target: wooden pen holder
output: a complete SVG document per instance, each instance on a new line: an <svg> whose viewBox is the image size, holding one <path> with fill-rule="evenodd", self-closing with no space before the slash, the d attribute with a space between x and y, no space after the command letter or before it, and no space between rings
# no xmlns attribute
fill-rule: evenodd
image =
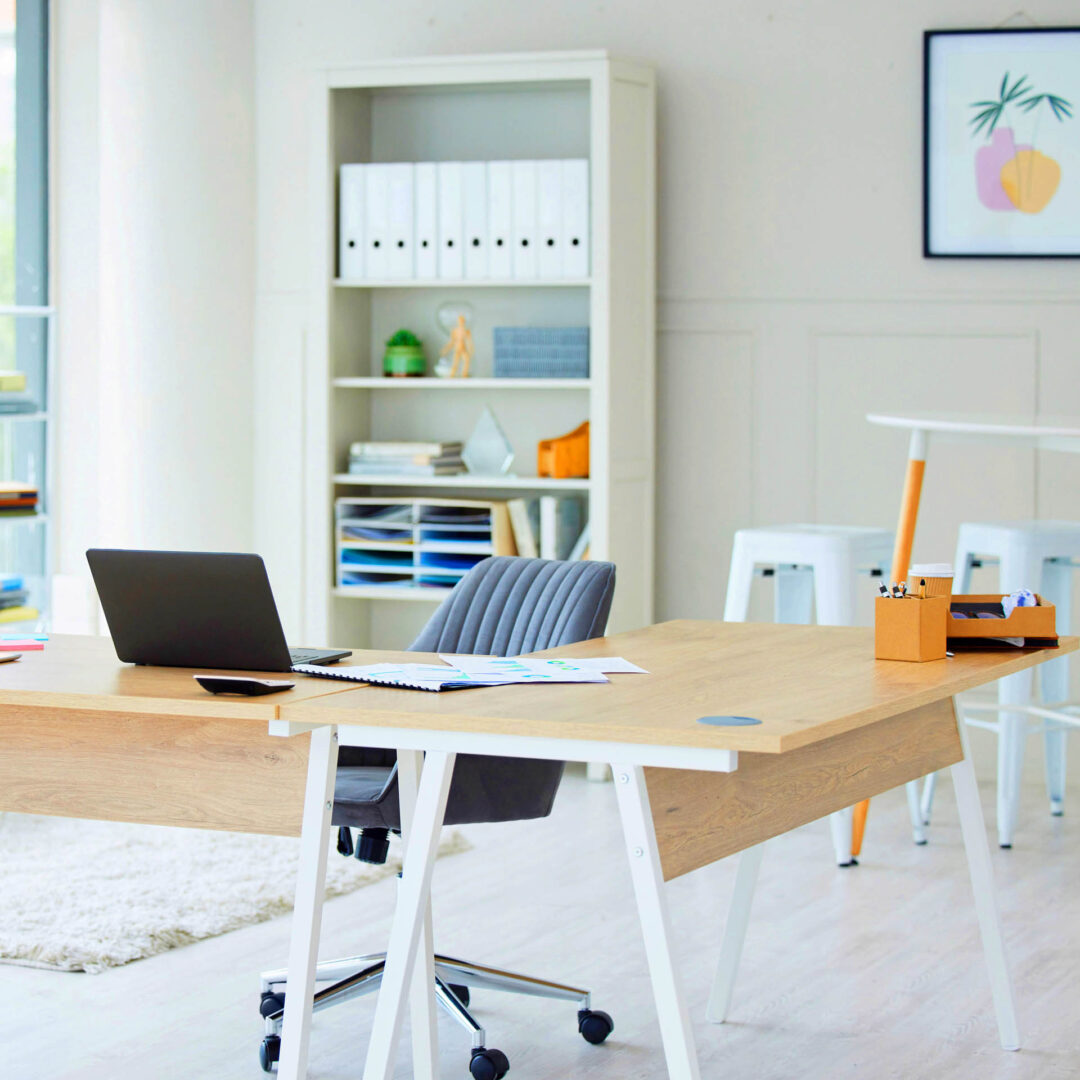
<svg viewBox="0 0 1080 1080"><path fill-rule="evenodd" d="M921 662L944 659L946 655L947 622L950 599L945 596L920 598L909 595L903 598L878 597L875 602L875 657L879 659Z"/></svg>

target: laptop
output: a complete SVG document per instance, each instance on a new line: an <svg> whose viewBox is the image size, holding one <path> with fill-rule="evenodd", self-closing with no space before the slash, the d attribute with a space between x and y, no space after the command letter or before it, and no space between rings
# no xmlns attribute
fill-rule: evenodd
<svg viewBox="0 0 1080 1080"><path fill-rule="evenodd" d="M289 649L286 642L262 557L253 554L209 553L111 549L89 549L86 555L119 660L146 665L265 671L288 671L297 663L329 664L352 654L347 651L323 649Z"/></svg>

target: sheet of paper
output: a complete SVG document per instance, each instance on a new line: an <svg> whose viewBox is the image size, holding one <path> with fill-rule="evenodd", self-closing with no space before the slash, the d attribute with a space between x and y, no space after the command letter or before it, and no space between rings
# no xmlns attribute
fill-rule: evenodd
<svg viewBox="0 0 1080 1080"><path fill-rule="evenodd" d="M621 657L605 657L603 658L568 658L569 662L583 668L595 670L608 674L621 673L632 673L649 674L647 670Z"/></svg>
<svg viewBox="0 0 1080 1080"><path fill-rule="evenodd" d="M505 684L544 682L579 683L605 683L609 681L602 672L592 669L582 668L575 663L560 659L534 659L440 655L440 659L475 677L500 680Z"/></svg>

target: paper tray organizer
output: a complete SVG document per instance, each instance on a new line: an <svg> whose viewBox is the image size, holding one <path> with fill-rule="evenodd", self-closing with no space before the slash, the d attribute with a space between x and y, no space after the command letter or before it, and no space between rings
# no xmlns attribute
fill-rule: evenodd
<svg viewBox="0 0 1080 1080"><path fill-rule="evenodd" d="M1006 638L1024 638L1026 644L1057 645L1056 607L1036 594L1037 607L1016 607L1007 618L1000 618L1004 613L1000 594L962 594L953 596L947 628L947 636L952 641L979 639ZM980 614L997 616L992 618L979 618ZM968 616L959 619L958 615Z"/></svg>

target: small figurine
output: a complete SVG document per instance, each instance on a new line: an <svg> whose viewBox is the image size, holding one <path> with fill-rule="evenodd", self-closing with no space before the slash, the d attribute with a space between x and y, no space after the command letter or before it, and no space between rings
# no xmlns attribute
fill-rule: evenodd
<svg viewBox="0 0 1080 1080"><path fill-rule="evenodd" d="M464 314L458 314L456 324L450 332L450 338L439 354L441 359L451 354L451 363L448 371L443 360L437 367L437 373L455 377L459 375L458 368L461 363L460 377L465 378L469 376L470 363L473 355L473 344L472 333L466 323L466 318Z"/></svg>

